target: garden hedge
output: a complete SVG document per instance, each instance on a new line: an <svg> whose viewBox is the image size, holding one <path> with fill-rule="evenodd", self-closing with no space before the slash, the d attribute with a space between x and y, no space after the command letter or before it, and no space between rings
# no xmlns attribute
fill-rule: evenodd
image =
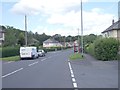
<svg viewBox="0 0 120 90"><path fill-rule="evenodd" d="M4 47L1 49L0 50L1 53L2 51L2 55L0 55L0 59L2 57L6 57L15 56L19 55L19 47Z"/></svg>
<svg viewBox="0 0 120 90"><path fill-rule="evenodd" d="M101 38L103 39L99 39L95 40L95 42L88 45L86 45L88 46L84 48L86 48L86 52L90 54L96 58L97 59L105 61L108 60L117 60L119 48L120 43L119 42L119 41L113 38Z"/></svg>

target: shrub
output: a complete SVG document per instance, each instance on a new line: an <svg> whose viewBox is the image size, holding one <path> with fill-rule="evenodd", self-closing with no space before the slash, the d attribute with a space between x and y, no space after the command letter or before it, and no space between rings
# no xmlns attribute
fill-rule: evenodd
<svg viewBox="0 0 120 90"><path fill-rule="evenodd" d="M2 57L0 54L0 58L3 57L7 57L19 55L19 47L2 47L4 48L0 49L0 52L2 52Z"/></svg>
<svg viewBox="0 0 120 90"><path fill-rule="evenodd" d="M104 60L112 60L117 59L118 52L119 46L119 44L117 40L112 38L104 38L102 39L96 40L94 43L95 46L94 47L95 56L97 59Z"/></svg>

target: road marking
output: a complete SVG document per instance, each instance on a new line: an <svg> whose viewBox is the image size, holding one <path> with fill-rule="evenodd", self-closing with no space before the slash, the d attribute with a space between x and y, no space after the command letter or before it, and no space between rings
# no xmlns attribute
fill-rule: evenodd
<svg viewBox="0 0 120 90"><path fill-rule="evenodd" d="M76 82L75 78L72 78L72 81L75 82Z"/></svg>
<svg viewBox="0 0 120 90"><path fill-rule="evenodd" d="M45 58L40 61L43 61L47 59L48 58Z"/></svg>
<svg viewBox="0 0 120 90"><path fill-rule="evenodd" d="M27 65L30 66L31 66L38 63L38 62L38 61L31 64Z"/></svg>
<svg viewBox="0 0 120 90"><path fill-rule="evenodd" d="M78 87L76 82L75 78L71 64L69 59L68 61L68 65L70 70L72 82L73 82L73 87L76 88Z"/></svg>
<svg viewBox="0 0 120 90"><path fill-rule="evenodd" d="M74 76L74 74L71 74L72 79Z"/></svg>
<svg viewBox="0 0 120 90"><path fill-rule="evenodd" d="M73 83L74 88L77 88L77 83Z"/></svg>
<svg viewBox="0 0 120 90"><path fill-rule="evenodd" d="M3 76L1 77L4 78L17 72L22 70L24 68L20 68L20 69L14 71Z"/></svg>

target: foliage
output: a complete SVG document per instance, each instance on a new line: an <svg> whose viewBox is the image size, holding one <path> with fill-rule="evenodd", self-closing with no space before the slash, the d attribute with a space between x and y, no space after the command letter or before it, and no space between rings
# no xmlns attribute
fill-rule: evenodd
<svg viewBox="0 0 120 90"><path fill-rule="evenodd" d="M74 60L78 59L83 60L83 58L81 54L79 53L76 53L72 54L69 58L70 60Z"/></svg>
<svg viewBox="0 0 120 90"><path fill-rule="evenodd" d="M19 55L19 47L2 47L4 48L0 49L1 51L0 52L2 52L2 57L0 57L1 58L6 57L15 56Z"/></svg>
<svg viewBox="0 0 120 90"><path fill-rule="evenodd" d="M10 57L0 58L0 60L9 61L16 61L20 60L20 57L18 56L14 56Z"/></svg>
<svg viewBox="0 0 120 90"><path fill-rule="evenodd" d="M18 40L18 44L22 45L21 46L25 45L25 40L24 35L25 34L21 33L20 32Z"/></svg>
<svg viewBox="0 0 120 90"><path fill-rule="evenodd" d="M117 59L118 50L119 48L119 44L117 40L112 38L103 38L105 39L100 39L95 41L95 55L97 59L104 60L113 60Z"/></svg>
<svg viewBox="0 0 120 90"><path fill-rule="evenodd" d="M118 55L118 53L119 49L118 51L120 43L115 39L111 38L101 38L103 39L99 39L95 40L95 42L88 45L86 45L85 49L87 53L91 54L92 55L96 58L100 60L105 60L103 61L108 60L115 60L119 58Z"/></svg>
<svg viewBox="0 0 120 90"><path fill-rule="evenodd" d="M92 43L90 44L85 47L85 51L93 56L95 56L94 45L94 43Z"/></svg>

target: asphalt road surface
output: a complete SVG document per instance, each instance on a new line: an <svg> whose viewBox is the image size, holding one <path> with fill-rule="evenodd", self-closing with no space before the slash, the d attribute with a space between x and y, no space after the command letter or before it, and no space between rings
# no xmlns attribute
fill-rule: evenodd
<svg viewBox="0 0 120 90"><path fill-rule="evenodd" d="M87 55L85 55L86 57L84 61L69 61L69 57L73 52L72 48L71 50L67 50L51 52L48 52L45 57L41 57L37 59L31 60L24 60L13 62L12 61L6 62L3 61L2 64L2 88L117 88L118 86L118 76L117 61L107 62L97 61Z"/></svg>
<svg viewBox="0 0 120 90"><path fill-rule="evenodd" d="M73 84L71 79L69 67L68 62L68 58L71 53L72 53L71 50L68 50L64 51L59 51L47 53L45 57L41 57L37 59L31 60L25 60L14 62L3 62L2 65L2 87L5 88L73 88Z"/></svg>

